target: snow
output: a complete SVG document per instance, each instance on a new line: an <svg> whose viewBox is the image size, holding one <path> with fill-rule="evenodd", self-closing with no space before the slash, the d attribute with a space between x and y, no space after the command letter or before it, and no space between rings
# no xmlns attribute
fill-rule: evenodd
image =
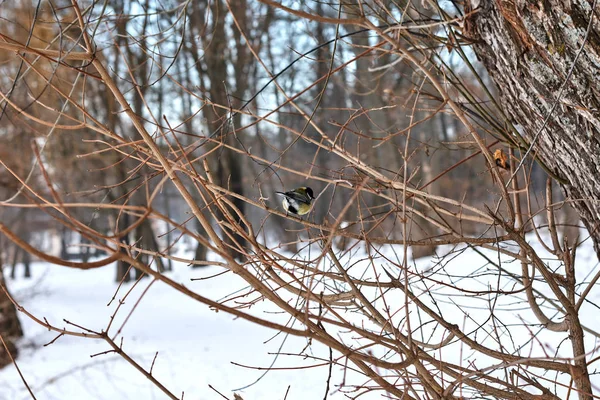
<svg viewBox="0 0 600 400"><path fill-rule="evenodd" d="M123 349L146 369L150 368L154 355L158 353L152 374L178 397L184 391L184 399L210 399L221 398L209 385L232 399L232 390L253 383L264 372L232 365L232 362L255 367L269 367L281 343L285 340L283 351L296 352L306 346L306 340L281 334L265 344L276 332L221 312L216 312L157 281L152 285L123 329ZM38 399L161 399L168 398L139 372L115 354L89 356L111 349L104 341L70 336L63 336L49 346L41 347L58 336L21 314L25 338L19 342L20 352L17 362L27 381ZM87 271L72 270L57 266L35 263L32 268L33 280L17 280L9 283L14 296L22 306L39 318L47 318L51 324L77 331L82 331L65 323L64 319L92 330L104 330L117 305L115 301L107 307L116 289L113 267ZM283 398L289 385L288 399L323 398L326 389L327 367L311 369L269 371L257 384L238 393L245 399ZM224 294L223 286L234 287L241 280L231 274L209 280L190 282L190 278L214 274L220 268L194 269L178 263L169 276L209 298L218 299ZM0 370L0 399L7 400L30 398L14 367L10 366ZM111 333L116 331L143 290L152 280L144 278L129 296L116 318ZM312 365L318 362L298 357L281 357L274 367L295 367ZM312 343L310 352L316 356L328 357L328 348L317 343ZM132 285L127 283L118 294L120 299ZM339 392L329 398L344 398Z"/></svg>
<svg viewBox="0 0 600 400"><path fill-rule="evenodd" d="M108 332L114 335L139 299L141 299L117 339L123 338L122 348L143 367L149 369L158 351L152 374L174 394L185 399L223 399L210 385L231 400L235 390L244 400L263 399L322 399L325 395L329 366L303 368L328 360L329 348L317 342L286 335L212 309L179 293L161 282L144 279L137 284L124 284L116 295L117 300L126 298ZM497 288L508 291L519 285L505 275L499 280L496 271L486 259L470 248L438 247L438 254L448 254L442 259L421 259L411 262L411 288L430 306L432 297L446 319L466 330L489 319L491 305L509 329L498 329L504 344L521 356L544 356L544 352L566 357L570 356L570 346L565 333L552 333L540 328L521 294L494 297L484 291ZM38 399L167 399L165 395L131 365L114 353L91 356L111 349L106 342L64 335L46 347L57 335L21 314L25 337L18 342L20 353L17 363ZM36 262L32 267L33 279L9 281L9 286L17 301L28 311L54 325L81 332L65 320L95 331L105 330L118 305L118 300L110 302L118 287L114 280L115 266L88 271L82 271ZM217 301L227 296L247 293L247 285L232 272L204 280L191 280L216 275L224 270L218 267L193 269L181 263L174 263L174 270L165 274L201 295ZM459 342L436 352L436 356L450 362L483 368L495 365L499 361L478 354ZM348 398L343 392L366 382L364 376L334 365L327 399L335 400ZM30 398L14 366L0 370L0 399L13 400ZM577 251L578 281L589 280L598 270L598 262L588 239ZM342 260L349 272L367 279L373 272L361 265L369 263L361 251L347 254ZM288 317L268 302L262 301L251 307L252 314L285 324ZM399 292L373 302L380 311L393 304L390 314L398 311L393 319L400 321L407 315L398 309L405 303ZM402 261L402 247L383 246L377 263L391 270L386 261ZM520 275L520 263L489 250L481 252L495 263L500 259L506 271ZM582 308L584 325L600 331L596 308L586 303ZM417 339L442 338L442 330L426 325L414 334ZM358 314L336 309L349 321L368 328L368 322ZM597 339L589 334L585 337L589 360L596 357ZM341 338L346 343L356 339L356 333L333 332L328 325L328 332ZM482 333L474 339L483 344L489 344L500 338ZM363 394L360 399L383 399L383 392ZM527 239L544 257L548 256L533 236ZM275 353L292 353L297 355L278 355L271 371L255 369L269 367L275 359ZM413 329L420 323L415 312L410 316ZM366 294L375 296L379 289L362 288ZM589 299L597 304L599 294L592 290ZM542 293L551 294L539 281L536 286ZM460 292L456 288L480 292L471 295ZM228 301L230 306L249 298ZM372 351L383 356L385 352L374 347ZM397 355L391 355L386 361L398 361ZM347 385L342 391L338 390L342 381ZM559 319L545 306L547 314ZM593 381L597 386L600 382L594 375Z"/></svg>

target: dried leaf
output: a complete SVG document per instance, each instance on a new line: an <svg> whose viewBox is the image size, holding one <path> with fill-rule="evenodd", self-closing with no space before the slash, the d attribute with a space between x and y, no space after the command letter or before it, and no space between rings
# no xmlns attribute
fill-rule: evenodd
<svg viewBox="0 0 600 400"><path fill-rule="evenodd" d="M504 169L509 170L510 166L507 155L506 154L502 149L497 149L494 153L493 157L497 166Z"/></svg>

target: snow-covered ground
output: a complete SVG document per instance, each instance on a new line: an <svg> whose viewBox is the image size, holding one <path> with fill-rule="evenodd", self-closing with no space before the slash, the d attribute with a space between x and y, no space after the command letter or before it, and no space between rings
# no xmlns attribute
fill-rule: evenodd
<svg viewBox="0 0 600 400"><path fill-rule="evenodd" d="M172 392L179 396L184 392L184 399L222 399L210 386L232 399L232 390L249 385L262 375L263 371L236 366L232 362L252 367L269 367L284 340L282 351L297 352L306 347L306 340L281 334L273 338L276 332L220 312L216 312L156 281L144 297L123 330L123 349L145 368L150 368L154 355L158 352L152 374ZM57 336L21 314L25 338L19 342L21 353L17 361L20 369L38 399L74 400L79 399L162 399L168 398L139 372L115 354L90 356L110 349L104 341L65 336L48 346L42 347ZM33 265L33 280L19 280L8 282L15 297L29 312L58 326L79 330L66 324L63 319L93 330L104 329L116 307L116 301L107 307L116 289L113 267L87 271L80 271L39 263ZM268 372L257 384L238 392L245 399L283 399L290 385L287 399L324 398L328 367L285 370L319 363L298 357L281 357L273 366L281 370ZM169 276L209 298L217 299L224 293L222 285L234 286L240 284L239 279L231 274L209 280L190 282L190 278L213 274L221 270L215 267L197 270L177 263ZM0 399L7 400L31 398L13 366L0 370ZM117 316L113 326L118 327L150 280L145 278L136 288ZM310 353L320 357L328 357L328 349L318 343L312 343ZM345 398L340 394L332 393L330 399ZM130 287L128 283L119 294L119 299ZM342 379L337 372L335 383Z"/></svg>
<svg viewBox="0 0 600 400"><path fill-rule="evenodd" d="M313 340L309 347L305 339L288 336L211 309L177 292L160 282L154 282L144 296L122 331L124 350L145 368L149 369L158 351L152 374L172 392L185 399L224 399L211 386L231 400L235 390L244 400L271 399L324 399L329 367L304 368L328 359L329 349ZM20 354L17 362L25 378L38 399L112 399L163 399L168 398L131 365L114 353L90 356L110 350L104 341L64 336L47 346L57 335L21 314L25 337L19 342ZM114 266L88 271L80 271L36 262L31 280L18 279L8 283L13 295L28 311L54 325L78 331L65 320L93 330L104 330L117 306L117 300L107 306L115 292ZM463 286L459 278L452 285L466 289L490 288L488 278L501 289L509 290L505 281L498 280L495 274L486 275L487 260L473 250L467 249L439 264L435 258L418 260L412 267L416 270L439 275L441 280L450 281L454 270L457 276L473 275ZM215 301L246 287L239 277L229 273L211 279L190 281L194 278L211 276L223 270L217 267L194 269L177 262L168 277ZM491 303L486 295L459 297L452 294L452 288L441 285L429 289L437 294L437 306L452 319L455 315L450 314L459 304L461 311L452 322L462 326L471 307L473 321L487 318L487 314L479 311ZM511 304L513 297L494 303L499 312L507 311L504 322L515 323L512 333L524 332L524 337L509 339L515 347L520 339L527 340L531 334L522 324L523 319L536 323L526 304ZM26 399L31 398L13 365L0 370L0 400ZM348 386L365 384L365 377L335 366L327 398L333 400L347 398L338 388L343 381ZM598 263L589 240L580 247L577 257L578 280L590 280L589 273L598 271ZM127 298L109 331L114 334L151 280L143 279ZM544 332L528 345L526 352L545 345L552 352L560 343L559 335ZM592 329L600 329L595 306L584 305L591 317L583 321ZM460 356L469 357L470 352L460 353L449 348L448 353L439 355L461 364ZM315 359L280 354L269 373L258 369L271 367L277 353L298 353L304 350ZM274 307L264 302L256 305L253 313L278 312ZM514 261L503 266L518 274L521 267ZM120 300L132 286L131 282L123 286L116 296ZM390 258L397 257L398 248L381 249ZM592 351L597 344L593 336L587 335L588 350ZM382 399L383 393L369 393L360 399ZM600 295L593 289L588 298L596 303ZM485 256L497 261L498 255L489 250ZM568 346L563 344L559 354L568 356ZM279 322L285 323L287 316L278 314ZM355 254L351 257L359 261L365 255ZM486 362L480 357L473 362ZM439 253L450 252L441 248ZM444 290L449 294L444 300Z"/></svg>

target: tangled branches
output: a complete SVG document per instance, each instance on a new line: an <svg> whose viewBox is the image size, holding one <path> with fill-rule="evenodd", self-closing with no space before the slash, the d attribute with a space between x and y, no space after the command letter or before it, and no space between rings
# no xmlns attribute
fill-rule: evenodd
<svg viewBox="0 0 600 400"><path fill-rule="evenodd" d="M369 392L405 399L505 398L510 399L562 398L575 391L581 399L593 398L589 371L595 367L590 338L599 337L595 327L581 321L599 271L584 284L576 278L575 253L580 243L561 234L555 213L566 202L553 202L552 177L548 177L543 205L536 201L532 163L517 156L525 148L519 135L494 104L479 100L489 95L466 53L470 41L460 30L473 11L451 13L435 2L426 9L414 3L403 10L360 2L356 5L295 9L271 0L238 4L220 1L186 3L156 12L157 29L149 27L151 11L139 16L113 5L81 7L76 1L61 9L50 3L27 28L34 40L20 38L20 29L0 33L0 49L16 59L14 89L0 92L5 117L29 127L31 147L16 147L19 157L1 159L3 188L2 212L35 209L49 225L78 234L89 246L107 253L101 260L80 262L53 255L22 238L11 224L0 222L0 232L23 251L50 264L86 270L120 264L122 285L134 270L138 279L148 276L202 304L274 330L320 342L332 350L327 364L361 372L364 383L345 382L348 397L357 398ZM337 38L306 53L317 78L288 78L273 72L282 43L264 44L261 36L289 22L289 33L307 23L320 44L329 32ZM243 279L250 288L241 295L210 299L171 278L165 270L165 260L218 267ZM71 323L72 329L60 328L26 310L2 287L8 299L28 317L60 336L71 335L104 341L172 399L179 398L117 344L121 330L112 325L114 314L101 332ZM278 180L288 187L309 181L319 194L308 218L287 215L273 199ZM286 321L250 310L258 301L267 301L290 318ZM198 245L195 257L174 255L170 250L183 237ZM539 337L553 331L572 345L551 345L553 355ZM511 150L499 167L492 153L498 144ZM169 233L161 243L153 233L153 225ZM470 68L470 77L455 66L458 58ZM360 28L341 38L344 25ZM23 134L14 129L4 135L13 140ZM417 259L422 249L433 258Z"/></svg>

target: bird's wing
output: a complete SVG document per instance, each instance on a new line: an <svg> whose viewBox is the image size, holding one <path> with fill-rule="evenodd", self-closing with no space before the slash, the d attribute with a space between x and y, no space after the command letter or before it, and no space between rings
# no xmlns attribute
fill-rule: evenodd
<svg viewBox="0 0 600 400"><path fill-rule="evenodd" d="M290 191L283 194L283 195L289 198L303 203L310 204L310 200L308 196L297 193L293 191Z"/></svg>

